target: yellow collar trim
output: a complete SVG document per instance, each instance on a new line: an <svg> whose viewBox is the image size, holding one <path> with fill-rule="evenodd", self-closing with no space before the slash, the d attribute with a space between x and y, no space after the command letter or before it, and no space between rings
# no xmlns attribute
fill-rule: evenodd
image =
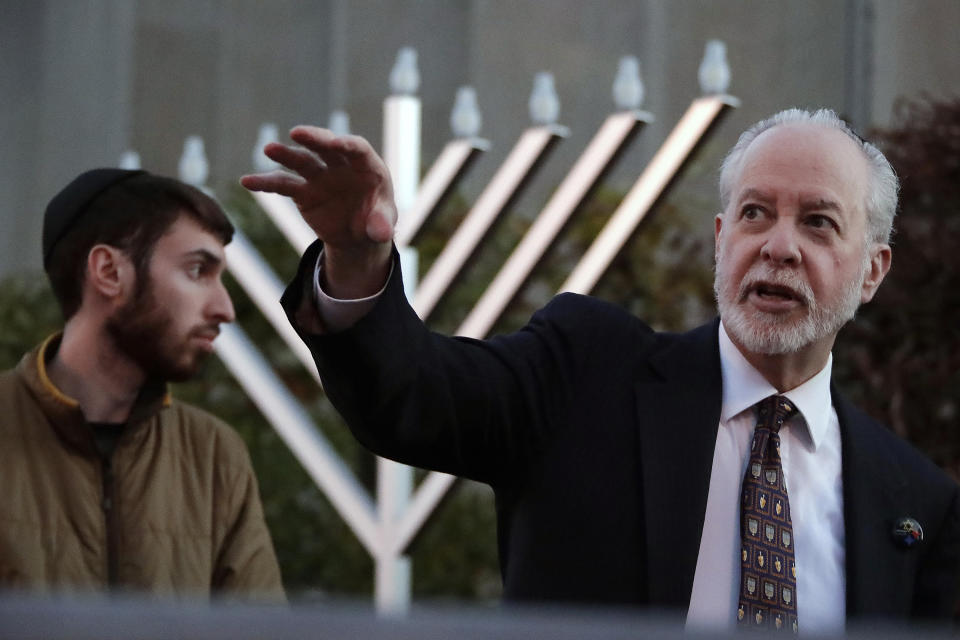
<svg viewBox="0 0 960 640"><path fill-rule="evenodd" d="M37 358L37 363L38 376L43 388L59 401L71 407L76 408L80 406L78 401L62 392L49 378L46 368L46 354L50 346L62 338L62 332L58 332L45 339L38 351ZM169 407L172 402L172 396L168 388L162 397L162 407Z"/></svg>
<svg viewBox="0 0 960 640"><path fill-rule="evenodd" d="M46 354L49 346L60 339L63 333L58 332L46 338L38 351L37 358L37 365L38 375L43 388L47 391L59 401L71 407L79 407L79 402L75 399L65 394L57 388L49 378L46 368Z"/></svg>

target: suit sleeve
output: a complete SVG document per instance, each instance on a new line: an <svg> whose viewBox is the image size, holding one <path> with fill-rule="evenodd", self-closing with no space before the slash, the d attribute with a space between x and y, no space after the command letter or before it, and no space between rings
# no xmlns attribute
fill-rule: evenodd
<svg viewBox="0 0 960 640"><path fill-rule="evenodd" d="M593 331L595 339L587 337L588 325L602 321L586 297L568 295L557 298L516 333L484 341L444 336L428 331L405 300L398 259L384 293L372 311L349 330L334 334L312 332L302 318L312 302L304 298L306 276L318 250L314 245L305 255L298 275L281 300L289 318L313 354L327 394L362 444L377 454L411 464L494 484L505 476L520 471L548 443L554 430L567 426L564 415L578 390L578 378L587 375L607 342L616 341L615 332Z"/></svg>

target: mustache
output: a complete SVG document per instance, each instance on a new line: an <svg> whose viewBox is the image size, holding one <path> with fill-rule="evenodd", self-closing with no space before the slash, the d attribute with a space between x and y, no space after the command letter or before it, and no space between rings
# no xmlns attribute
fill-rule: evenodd
<svg viewBox="0 0 960 640"><path fill-rule="evenodd" d="M220 331L218 323L211 325L205 325L196 327L190 331L190 337L198 337L213 340L219 335Z"/></svg>
<svg viewBox="0 0 960 640"><path fill-rule="evenodd" d="M799 301L805 306L811 306L814 296L809 284L794 271L770 268L766 265L758 265L750 270L744 277L740 285L738 293L738 301L744 302L750 293L759 289L772 289L789 296Z"/></svg>

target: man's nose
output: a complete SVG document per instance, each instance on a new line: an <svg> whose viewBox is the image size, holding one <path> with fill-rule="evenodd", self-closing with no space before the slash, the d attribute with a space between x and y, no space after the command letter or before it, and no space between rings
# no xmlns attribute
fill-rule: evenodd
<svg viewBox="0 0 960 640"><path fill-rule="evenodd" d="M801 254L795 229L789 220L780 220L768 232L761 250L763 258L777 264L797 266L801 261Z"/></svg>
<svg viewBox="0 0 960 640"><path fill-rule="evenodd" d="M219 323L226 323L233 322L235 318L235 313L232 301L226 288L222 281L218 281L214 288L208 309L210 315Z"/></svg>

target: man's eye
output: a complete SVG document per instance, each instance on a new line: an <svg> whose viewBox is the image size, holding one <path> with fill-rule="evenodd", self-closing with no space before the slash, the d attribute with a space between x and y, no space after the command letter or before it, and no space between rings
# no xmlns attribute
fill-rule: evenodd
<svg viewBox="0 0 960 640"><path fill-rule="evenodd" d="M199 264L195 264L187 267L187 272L188 276L194 279L198 278L202 275L203 271L203 266Z"/></svg>
<svg viewBox="0 0 960 640"><path fill-rule="evenodd" d="M742 213L742 217L746 220L755 220L760 218L762 213L761 209L756 206L751 205L744 208Z"/></svg>
<svg viewBox="0 0 960 640"><path fill-rule="evenodd" d="M811 215L806 218L806 224L811 227L818 229L826 229L832 227L833 225L832 221L827 217L822 215Z"/></svg>

